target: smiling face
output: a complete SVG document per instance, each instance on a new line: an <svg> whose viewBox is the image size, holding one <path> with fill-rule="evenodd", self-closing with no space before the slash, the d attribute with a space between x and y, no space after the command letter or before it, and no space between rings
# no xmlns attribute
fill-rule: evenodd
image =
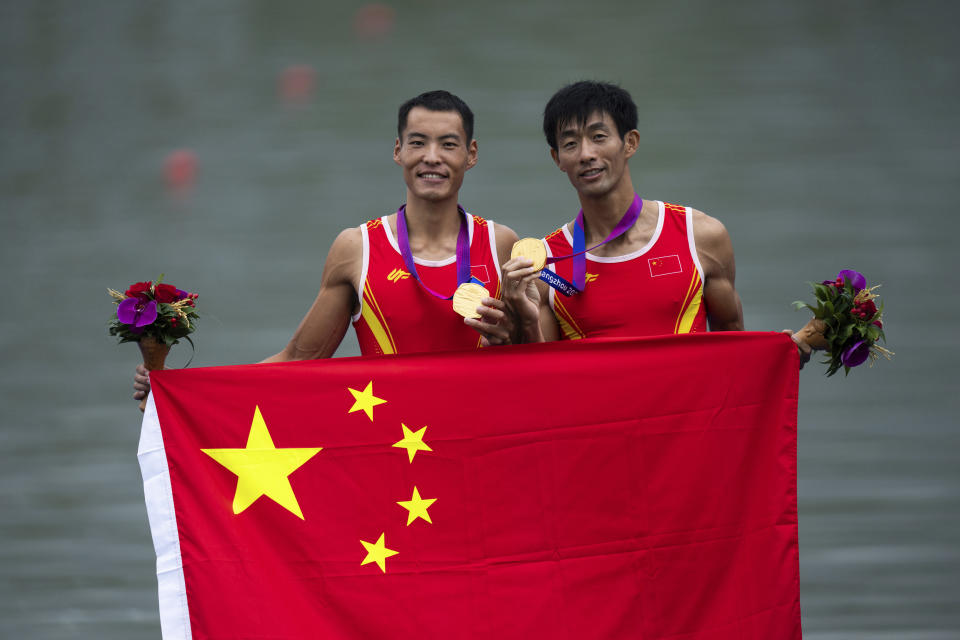
<svg viewBox="0 0 960 640"><path fill-rule="evenodd" d="M467 140L461 117L456 111L434 111L418 106L410 110L405 127L395 144L394 161L403 168L404 180L407 186L408 200L419 199L431 202L438 202L452 199L455 203L466 171L477 163L477 144L475 140Z"/></svg>
<svg viewBox="0 0 960 640"><path fill-rule="evenodd" d="M557 135L557 149L551 149L551 155L560 169L565 172L579 195L586 197L601 197L617 189L628 174L627 161L636 152L640 135L634 128L621 137L612 117L607 113L594 112L582 124L576 121L561 123Z"/></svg>

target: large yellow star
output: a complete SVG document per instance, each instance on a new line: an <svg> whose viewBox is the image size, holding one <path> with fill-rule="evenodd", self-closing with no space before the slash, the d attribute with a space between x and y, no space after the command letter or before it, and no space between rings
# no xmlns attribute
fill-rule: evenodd
<svg viewBox="0 0 960 640"><path fill-rule="evenodd" d="M323 448L276 448L257 405L254 415L246 447L230 449L201 449L209 456L238 476L237 487L233 503L233 511L237 515L246 509L261 496L267 496L302 519L303 515L289 481L288 476Z"/></svg>
<svg viewBox="0 0 960 640"><path fill-rule="evenodd" d="M373 407L387 402L387 401L374 396L372 390L372 382L371 380L363 391L358 391L348 387L348 389L355 399L353 406L349 409L348 413L363 410L371 421L373 421Z"/></svg>
<svg viewBox="0 0 960 640"><path fill-rule="evenodd" d="M383 573L386 573L385 564L385 559L398 554L395 550L389 549L385 547L385 534L382 532L376 543L372 543L361 540L361 543L367 551L367 555L361 563L363 565L374 562L379 566Z"/></svg>
<svg viewBox="0 0 960 640"><path fill-rule="evenodd" d="M409 460L412 464L415 455L418 450L429 451L433 451L427 444L423 442L423 436L427 427L425 426L416 432L413 432L402 423L404 438L391 446L395 447L407 449Z"/></svg>
<svg viewBox="0 0 960 640"><path fill-rule="evenodd" d="M432 521L427 510L437 499L422 499L415 485L411 499L408 501L399 501L396 503L408 510L408 517L407 526L409 526L418 516L432 525Z"/></svg>

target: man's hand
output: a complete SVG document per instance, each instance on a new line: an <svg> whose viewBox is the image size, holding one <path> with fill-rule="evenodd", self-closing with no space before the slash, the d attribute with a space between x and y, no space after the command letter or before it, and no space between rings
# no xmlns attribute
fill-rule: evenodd
<svg viewBox="0 0 960 640"><path fill-rule="evenodd" d="M463 319L465 323L482 335L481 342L483 346L512 344L512 335L514 331L514 324L506 309L504 302L495 298L486 297L481 300L481 306L477 307L477 312L481 315L480 319L468 318Z"/></svg>
<svg viewBox="0 0 960 640"><path fill-rule="evenodd" d="M797 346L800 357L800 367L801 371L804 366L810 359L813 351L812 347L798 336L798 334L789 329L785 329L780 333L789 334Z"/></svg>
<svg viewBox="0 0 960 640"><path fill-rule="evenodd" d="M537 284L540 271L533 268L533 264L530 259L522 257L512 258L503 265L502 270L503 298L509 313L514 319L522 342L543 342L543 337L540 326L540 308L542 303L540 290Z"/></svg>
<svg viewBox="0 0 960 640"><path fill-rule="evenodd" d="M143 364L138 364L135 371L133 399L138 402L144 399L148 394L150 390L149 373Z"/></svg>

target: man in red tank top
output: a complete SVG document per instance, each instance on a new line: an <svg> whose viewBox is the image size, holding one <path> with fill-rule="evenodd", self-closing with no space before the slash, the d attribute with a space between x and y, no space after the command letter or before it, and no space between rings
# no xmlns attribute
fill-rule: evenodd
<svg viewBox="0 0 960 640"><path fill-rule="evenodd" d="M264 361L271 362L332 357L352 320L364 355L475 348L484 344L509 342L509 331L498 295L501 255L506 259L517 236L511 229L465 213L458 208L458 194L466 172L476 164L479 150L473 135L473 113L463 101L446 91L431 91L406 101L398 111L398 131L393 158L402 170L406 188L405 215L408 247L417 270L416 277L405 265L398 246L397 212L340 232L327 255L318 296L285 349ZM484 283L492 297L482 301L480 320L464 319L453 311L450 301L435 298L424 290L422 283L447 296L457 286L454 261L461 224L468 225L470 272Z"/></svg>
<svg viewBox="0 0 960 640"><path fill-rule="evenodd" d="M473 115L467 104L447 91L431 91L406 101L399 109L394 161L402 168L406 189L405 219L407 243L418 275L410 274L398 246L397 212L340 232L328 252L317 297L286 347L263 362L275 362L332 357L352 320L364 355L462 349L509 342L511 326L500 299L500 266L518 237L512 229L463 212L458 206L458 194L466 172L478 162L478 147L473 135ZM479 319L464 319L454 312L450 301L437 298L426 292L423 285L448 296L457 284L455 257L461 225L466 225L470 276L481 282L492 296L481 301ZM147 373L141 366L136 370L134 399L142 399L150 388Z"/></svg>
<svg viewBox="0 0 960 640"><path fill-rule="evenodd" d="M638 151L637 109L629 94L619 86L596 82L578 82L558 90L545 107L543 126L552 158L577 191L582 211L582 241L587 249L581 292L568 296L547 286L527 258L510 259L503 267L504 299L520 324L524 340L531 342L606 336L640 336L715 330L743 330L741 301L734 285L735 269L733 248L727 231L718 220L694 209L636 197L627 161ZM571 256L578 227L572 221L546 237L544 243L548 257ZM568 281L576 280L574 261L567 258L546 267ZM633 224L624 228L625 211L637 215Z"/></svg>

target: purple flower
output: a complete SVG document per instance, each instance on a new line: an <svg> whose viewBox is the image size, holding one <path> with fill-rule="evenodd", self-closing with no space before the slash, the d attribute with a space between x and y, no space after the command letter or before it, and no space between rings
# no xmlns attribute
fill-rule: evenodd
<svg viewBox="0 0 960 640"><path fill-rule="evenodd" d="M870 342L862 340L854 344L842 354L841 359L842 363L848 367L855 367L863 364L866 360L870 352Z"/></svg>
<svg viewBox="0 0 960 640"><path fill-rule="evenodd" d="M846 269L839 272L837 278L849 282L856 292L862 289L866 286L866 280L864 276L855 270Z"/></svg>
<svg viewBox="0 0 960 640"><path fill-rule="evenodd" d="M119 303L117 311L117 316L120 322L125 324L132 325L136 328L143 327L149 325L155 321L157 317L157 302L153 300L147 301L134 297L125 299Z"/></svg>

